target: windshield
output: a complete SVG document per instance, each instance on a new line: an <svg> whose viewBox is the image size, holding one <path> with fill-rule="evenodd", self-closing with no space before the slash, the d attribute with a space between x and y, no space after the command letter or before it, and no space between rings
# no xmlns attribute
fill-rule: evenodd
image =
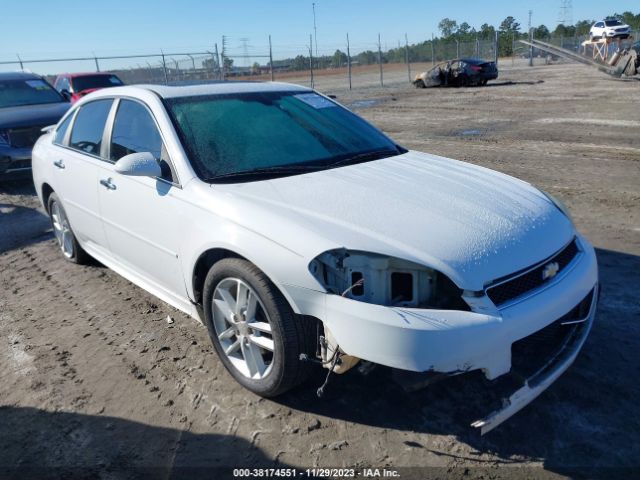
<svg viewBox="0 0 640 480"><path fill-rule="evenodd" d="M64 99L45 81L41 79L36 78L32 79L0 80L0 108L40 104L64 102Z"/></svg>
<svg viewBox="0 0 640 480"><path fill-rule="evenodd" d="M104 88L124 85L123 82L115 75L89 75L72 78L72 82L73 88L75 92L80 92L87 89Z"/></svg>
<svg viewBox="0 0 640 480"><path fill-rule="evenodd" d="M265 175L279 176L323 169L395 155L405 152L391 140L361 118L326 98L313 92L261 92L255 93L174 98L167 99L166 103L187 152L199 177L210 181L226 177L239 178L243 172L260 172Z"/></svg>
<svg viewBox="0 0 640 480"><path fill-rule="evenodd" d="M609 27L618 26L622 25L622 23L620 21L616 20L607 20L606 22L605 20L605 25Z"/></svg>

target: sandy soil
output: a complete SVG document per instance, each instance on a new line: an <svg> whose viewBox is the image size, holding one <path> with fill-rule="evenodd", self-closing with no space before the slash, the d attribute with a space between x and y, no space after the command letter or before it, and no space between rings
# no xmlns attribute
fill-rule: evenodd
<svg viewBox="0 0 640 480"><path fill-rule="evenodd" d="M566 202L578 226L598 248L603 291L597 319L591 335L573 367L531 405L489 435L479 439L468 427L469 421L488 412L482 409L493 394L479 375L459 376L408 395L390 378L390 371L380 368L366 374L356 369L334 380L327 399L317 400L313 382L277 400L264 400L237 386L215 356L204 328L101 265L79 267L63 261L29 182L0 184L0 476L84 476L88 478L187 477L205 472L197 468L268 466L431 467L401 470L405 478L449 477L480 478L589 476L593 478L628 476L640 466L640 417L638 409L640 364L640 304L636 293L640 282L640 82L615 80L589 68L564 65L526 67L503 64L500 79L486 88L416 90L406 84L406 71L387 72L385 88L376 87L377 72L364 73L351 93L342 78L322 77L317 87L351 106L407 147L465 160L515 175L548 190ZM230 474L229 470L210 470L211 479Z"/></svg>

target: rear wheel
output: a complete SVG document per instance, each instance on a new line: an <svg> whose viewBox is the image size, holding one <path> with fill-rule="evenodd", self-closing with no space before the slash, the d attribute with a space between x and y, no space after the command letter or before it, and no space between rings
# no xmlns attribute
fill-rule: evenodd
<svg viewBox="0 0 640 480"><path fill-rule="evenodd" d="M315 328L310 332L310 319L297 317L283 296L263 272L246 260L234 258L221 260L211 268L206 278L203 293L205 319L213 345L224 366L241 385L259 395L269 397L281 394L305 380L310 372L310 365L299 361L300 353L311 353L315 347Z"/></svg>
<svg viewBox="0 0 640 480"><path fill-rule="evenodd" d="M72 230L67 216L63 206L58 196L54 192L49 196L47 207L52 225L53 231L56 239L64 257L68 260L75 263L82 264L86 263L89 259L88 255L79 244Z"/></svg>

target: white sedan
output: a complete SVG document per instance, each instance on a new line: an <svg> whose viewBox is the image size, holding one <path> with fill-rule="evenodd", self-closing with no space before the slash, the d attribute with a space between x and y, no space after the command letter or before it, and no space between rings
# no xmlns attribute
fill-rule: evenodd
<svg viewBox="0 0 640 480"><path fill-rule="evenodd" d="M275 83L224 83L184 87L156 86L115 87L91 94L76 104L58 124L38 140L33 152L33 179L65 258L80 264L90 255L146 290L205 324L221 361L236 380L257 395L277 396L303 381L315 363L340 374L362 360L413 372L439 372L452 375L480 369L489 380L511 373L521 384L500 410L473 424L485 433L525 406L571 365L591 329L598 296L598 271L593 247L576 230L563 205L526 182L474 165L405 149L335 101L304 87Z"/></svg>

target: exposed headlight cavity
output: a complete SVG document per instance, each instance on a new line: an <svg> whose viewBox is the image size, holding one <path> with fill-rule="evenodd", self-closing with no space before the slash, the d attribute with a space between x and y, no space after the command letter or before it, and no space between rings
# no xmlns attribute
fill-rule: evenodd
<svg viewBox="0 0 640 480"><path fill-rule="evenodd" d="M342 250L325 252L314 259L309 266L310 271L328 292L363 302L380 305L419 308L428 308L470 310L468 306L461 296L461 290L449 279L439 272L428 267L405 260L367 252Z"/></svg>

